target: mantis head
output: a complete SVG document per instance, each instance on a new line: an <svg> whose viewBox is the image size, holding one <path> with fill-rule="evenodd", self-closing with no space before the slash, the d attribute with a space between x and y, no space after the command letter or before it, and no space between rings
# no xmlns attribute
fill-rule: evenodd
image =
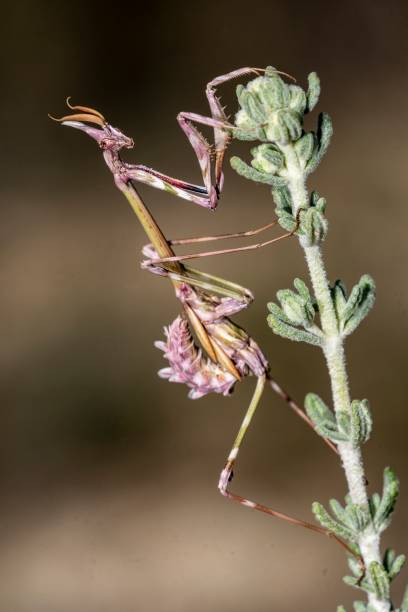
<svg viewBox="0 0 408 612"><path fill-rule="evenodd" d="M68 107L72 110L80 111L60 118L56 118L49 115L50 118L67 126L76 128L83 131L98 142L99 146L104 150L114 153L118 152L123 148L131 149L135 145L133 140L125 135L117 128L111 126L100 112L92 108L83 106L74 106L70 104L69 97L66 101ZM87 124L96 124L99 128L93 127Z"/></svg>

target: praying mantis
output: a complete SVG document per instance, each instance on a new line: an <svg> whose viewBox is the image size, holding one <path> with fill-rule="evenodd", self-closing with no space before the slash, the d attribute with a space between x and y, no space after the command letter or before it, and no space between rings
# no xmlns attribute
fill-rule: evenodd
<svg viewBox="0 0 408 612"><path fill-rule="evenodd" d="M121 159L120 152L123 148L130 149L134 146L133 140L108 123L101 113L89 107L67 104L75 112L56 120L67 126L82 130L97 142L102 150L104 159L113 176L116 185L126 198L137 216L150 242L142 251L146 258L142 264L144 269L170 279L184 311L165 331L166 341L157 342L156 346L162 350L170 365L159 372L161 376L175 382L185 383L190 389L189 396L194 399L211 392L229 395L237 382L249 374L256 375L257 383L250 403L219 479L218 488L222 495L243 505L331 537L352 555L359 557L345 542L326 529L282 513L231 492L229 486L239 451L263 393L266 383L314 430L314 425L303 411L271 376L268 363L257 343L240 327L229 318L248 306L254 299L251 292L237 284L197 270L185 264L185 260L213 255L242 252L263 247L294 235L297 229L266 241L242 247L216 250L180 256L176 255L172 247L182 244L200 243L215 240L254 236L276 225L277 220L253 230L207 237L175 240L167 240L156 221L136 190L133 182L138 181L166 191L208 209L216 208L222 191L224 181L222 167L226 149L232 137L234 126L229 123L216 92L216 88L227 81L251 73L258 74L261 69L242 68L211 80L205 90L210 109L210 117L185 112L178 115L178 121L193 148L199 163L204 185L200 186L176 179L142 165L126 163ZM214 135L214 152L195 126L193 122L212 127ZM336 454L338 449L330 440L323 439ZM191 329L201 347L196 345Z"/></svg>

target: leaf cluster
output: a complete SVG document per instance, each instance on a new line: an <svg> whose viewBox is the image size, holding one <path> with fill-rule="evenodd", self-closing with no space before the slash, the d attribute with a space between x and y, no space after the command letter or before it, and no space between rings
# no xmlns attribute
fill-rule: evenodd
<svg viewBox="0 0 408 612"><path fill-rule="evenodd" d="M272 302L267 305L269 312L267 319L268 324L277 335L296 341L300 341L319 346L322 342L322 333L314 322L317 309L316 303L305 283L301 279L295 278L294 283L295 291L288 289L278 291L277 296L280 306Z"/></svg>

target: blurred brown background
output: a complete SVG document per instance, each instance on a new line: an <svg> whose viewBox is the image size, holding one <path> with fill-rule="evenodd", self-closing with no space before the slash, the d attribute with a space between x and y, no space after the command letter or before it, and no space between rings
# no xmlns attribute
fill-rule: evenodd
<svg viewBox="0 0 408 612"><path fill-rule="evenodd" d="M208 113L203 88L210 78L241 66L272 64L304 81L309 71L317 70L324 86L319 108L332 114L336 133L330 151L310 184L327 198L331 228L325 251L332 281L340 275L350 286L365 271L373 275L378 285L377 307L347 344L353 398L371 398L376 431L364 451L372 490L381 486L382 467L392 465L402 479L402 494L392 528L384 541L407 553L408 467L407 461L406 364L408 294L405 283L407 248L407 4L401 1L221 3L158 2L154 3L113 3L108 10L98 3L27 1L3 4L1 24L1 266L1 500L0 610L7 612L169 612L334 610L337 603L351 604L355 594L340 582L345 572L344 554L332 542L229 503L217 494L216 482L254 384L250 380L239 386L231 399L211 396L195 402L186 399L186 388L160 381L155 372L165 364L153 343L179 310L168 282L139 270L140 248L146 241L138 223L114 186L94 143L84 136L51 123L46 113L63 114L65 97L96 107L136 140L128 159L198 182L198 164L174 117L180 109ZM343 473L327 449L269 392L265 397L244 448L235 485L236 491L307 519L312 501L345 493ZM263 252L202 262L201 267L252 288L257 302L238 318L266 350L275 376L299 401L311 389L329 400L328 378L320 351L272 336L265 323L265 303L296 276L307 277L301 253L295 242L288 241ZM226 191L215 214L146 187L140 190L169 236L241 230L268 222L274 214L268 188L253 185L236 176L226 164ZM222 98L234 113L233 85L227 85ZM400 594L407 574L395 586ZM232 147L245 156L249 147Z"/></svg>

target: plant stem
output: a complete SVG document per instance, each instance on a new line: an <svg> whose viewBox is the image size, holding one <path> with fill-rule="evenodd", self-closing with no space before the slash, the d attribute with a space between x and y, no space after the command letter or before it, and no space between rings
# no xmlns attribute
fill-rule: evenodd
<svg viewBox="0 0 408 612"><path fill-rule="evenodd" d="M337 319L332 300L327 275L322 256L320 246L308 246L300 236L299 242L304 251L315 296L319 310L322 330L324 334L323 350L326 360L330 377L334 408L337 417L343 411L350 414L351 405L343 339L338 329ZM361 448L348 442L339 442L338 448L345 474L351 499L353 503L368 509L368 497ZM300 168L292 145L286 145L285 150L288 185L293 204L293 213L295 217L301 208L307 208L309 204L309 197L306 187L304 173ZM381 563L380 544L380 537L370 518L370 522L360 536L358 542L366 570L374 560ZM390 600L381 600L373 593L369 593L369 602L374 612L388 612L392 609Z"/></svg>

